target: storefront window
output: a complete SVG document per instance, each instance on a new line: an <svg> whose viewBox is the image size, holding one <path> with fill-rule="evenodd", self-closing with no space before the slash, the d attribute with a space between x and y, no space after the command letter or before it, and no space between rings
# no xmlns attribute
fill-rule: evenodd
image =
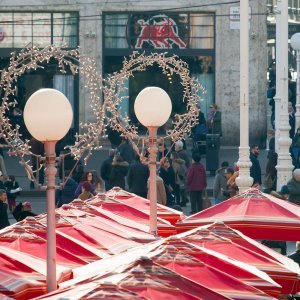
<svg viewBox="0 0 300 300"><path fill-rule="evenodd" d="M114 48L121 49L193 49L214 49L214 14L200 13L196 14L182 13L158 13L154 14L144 13L136 13L132 14L104 14L104 49Z"/></svg>
<svg viewBox="0 0 300 300"><path fill-rule="evenodd" d="M0 48L22 48L33 45L40 47L44 47L50 44L54 44L58 46L62 46L68 48L75 48L78 44L78 13L60 13L16 12L0 12Z"/></svg>

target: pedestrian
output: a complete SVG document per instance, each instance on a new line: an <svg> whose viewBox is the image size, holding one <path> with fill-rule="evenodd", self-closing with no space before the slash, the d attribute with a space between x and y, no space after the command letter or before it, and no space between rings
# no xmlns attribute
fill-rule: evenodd
<svg viewBox="0 0 300 300"><path fill-rule="evenodd" d="M296 251L292 253L289 255L287 256L294 261L300 266L300 241L297 241L296 244Z"/></svg>
<svg viewBox="0 0 300 300"><path fill-rule="evenodd" d="M276 152L269 152L268 156L268 160L266 166L266 171L264 177L263 185L265 189L264 190L265 193L271 193L271 191L276 191L277 179L277 170L276 168L278 156Z"/></svg>
<svg viewBox="0 0 300 300"><path fill-rule="evenodd" d="M293 106L291 102L288 102L288 106L289 120L290 129L289 132L289 136L292 140L295 134L295 125L296 121L295 116L295 112Z"/></svg>
<svg viewBox="0 0 300 300"><path fill-rule="evenodd" d="M9 211L12 212L16 206L16 199L19 194L20 196L20 191L22 190L19 186L18 182L16 181L15 180L15 176L11 175L9 175L8 178L8 180L4 182L4 189L6 190L8 202Z"/></svg>
<svg viewBox="0 0 300 300"><path fill-rule="evenodd" d="M79 198L78 197L82 192L82 183L86 181L88 181L90 183L91 187L91 192L94 196L95 194L95 188L94 184L93 173L90 171L88 171L83 174L81 181L78 185L76 189L74 194L75 198Z"/></svg>
<svg viewBox="0 0 300 300"><path fill-rule="evenodd" d="M158 142L158 161L160 161L163 157L167 156L169 157L170 155L165 143L164 142L160 142L159 144Z"/></svg>
<svg viewBox="0 0 300 300"><path fill-rule="evenodd" d="M250 175L253 179L253 186L257 186L262 184L261 173L261 169L260 164L258 158L260 152L259 147L259 146L255 144L250 147L250 160L252 164L252 165L250 168Z"/></svg>
<svg viewBox="0 0 300 300"><path fill-rule="evenodd" d="M27 202L20 202L15 208L13 212L13 215L18 222L24 220L27 216L34 217L36 216L36 214L32 212L32 205L30 202L26 201Z"/></svg>
<svg viewBox="0 0 300 300"><path fill-rule="evenodd" d="M167 206L167 196L166 194L164 182L162 178L158 175L156 176L157 194L157 203L163 205ZM149 177L147 184L148 191L147 195L147 199L150 199L150 179Z"/></svg>
<svg viewBox="0 0 300 300"><path fill-rule="evenodd" d="M147 191L148 193L147 183L150 173L148 165L145 164L141 162L140 157L138 154L136 154L134 163L131 164L128 171L127 180L128 185L129 189L130 192L135 194L144 198L147 198Z"/></svg>
<svg viewBox="0 0 300 300"><path fill-rule="evenodd" d="M102 163L101 166L100 170L100 174L105 183L105 190L107 191L111 189L112 187L109 180L110 178L111 171L113 159L115 154L115 149L109 149L108 156Z"/></svg>
<svg viewBox="0 0 300 300"><path fill-rule="evenodd" d="M107 126L106 129L107 135L109 140L111 144L111 148L115 149L121 144L122 140L121 135L120 137L120 132L119 132L111 127L112 126Z"/></svg>
<svg viewBox="0 0 300 300"><path fill-rule="evenodd" d="M62 188L58 188L56 191L56 205L57 207L61 207L63 204L67 204L73 201L74 199L74 197L75 191L78 185L78 182L73 179L75 178L70 177L70 172L69 170L65 170L65 184L64 182Z"/></svg>
<svg viewBox="0 0 300 300"><path fill-rule="evenodd" d="M210 104L210 112L208 113L207 120L207 127L210 134L219 134L220 136L222 135L221 118L221 112L220 112L218 107L216 104L212 104L211 106Z"/></svg>
<svg viewBox="0 0 300 300"><path fill-rule="evenodd" d="M289 201L298 205L300 205L300 169L296 169L293 171L293 175L291 179L287 182L287 186L289 190L290 194L289 195Z"/></svg>
<svg viewBox="0 0 300 300"><path fill-rule="evenodd" d="M161 177L163 180L165 188L167 199L167 205L168 207L172 207L175 203L174 187L172 183L176 182L175 181L175 177L174 172L170 172L169 169L170 167L171 169L171 163L169 158L167 157L163 157L160 162L159 177Z"/></svg>
<svg viewBox="0 0 300 300"><path fill-rule="evenodd" d="M121 155L116 154L113 159L110 177L109 182L110 180L110 185L113 187L119 187L125 190L125 176L126 178L128 172L129 164L127 161L125 161Z"/></svg>
<svg viewBox="0 0 300 300"><path fill-rule="evenodd" d="M8 177L7 174L6 167L4 159L4 154L2 149L0 146L0 171L2 175L3 173L3 177L5 181Z"/></svg>
<svg viewBox="0 0 300 300"><path fill-rule="evenodd" d="M287 185L283 185L281 188L281 190L276 192L277 191L271 191L270 195L271 195L279 199L284 200L288 200L289 196L289 189Z"/></svg>
<svg viewBox="0 0 300 300"><path fill-rule="evenodd" d="M200 162L200 158L201 160L200 154L197 152L193 152L192 156L193 162L189 168L187 172L187 186L190 193L191 209L191 214L195 214L203 209L203 203L202 194L205 189L206 189L207 185L207 180L205 171L204 167Z"/></svg>
<svg viewBox="0 0 300 300"><path fill-rule="evenodd" d="M293 138L291 148L292 152L291 150L293 161L293 163L296 168L299 167L300 167L300 148L300 127L298 127L296 132Z"/></svg>
<svg viewBox="0 0 300 300"><path fill-rule="evenodd" d="M223 191L227 189L227 180L228 180L225 175L225 170L228 168L229 164L227 161L223 161L221 165L221 169L220 167L216 172L217 173L214 180L213 189L214 205L218 204L225 200L227 198L223 193Z"/></svg>
<svg viewBox="0 0 300 300"><path fill-rule="evenodd" d="M227 180L226 190L223 190L223 194L226 198L224 199L228 199L237 195L238 191L238 187L236 183L236 179L239 175L239 171L234 171L234 169L230 167L228 167L225 171L225 176Z"/></svg>
<svg viewBox="0 0 300 300"><path fill-rule="evenodd" d="M186 186L186 177L187 169L184 160L180 158L177 152L173 151L170 156L172 163L172 167L175 177L174 193L176 201L176 204L179 205L185 206L188 201L186 197Z"/></svg>
<svg viewBox="0 0 300 300"><path fill-rule="evenodd" d="M178 141L174 143L175 151L176 152L177 152L179 157L185 161L186 166L187 170L189 168L191 164L191 160L190 157L187 152L184 148L184 145L182 141Z"/></svg>
<svg viewBox="0 0 300 300"><path fill-rule="evenodd" d="M82 190L81 194L77 197L82 200L86 200L91 198L95 195L92 192L92 186L89 181L83 181L81 187Z"/></svg>
<svg viewBox="0 0 300 300"><path fill-rule="evenodd" d="M2 172L0 170L0 189L5 189L4 184L4 177Z"/></svg>
<svg viewBox="0 0 300 300"><path fill-rule="evenodd" d="M95 194L101 193L105 193L105 184L102 178L101 178L96 170L91 170L91 172L93 175L93 182L95 189Z"/></svg>
<svg viewBox="0 0 300 300"><path fill-rule="evenodd" d="M2 229L10 225L8 218L7 207L7 195L5 190L4 189L0 189L0 229Z"/></svg>
<svg viewBox="0 0 300 300"><path fill-rule="evenodd" d="M117 153L130 165L134 160L135 155L136 153L133 148L133 147L129 142L127 138L123 137L122 136L122 141L120 145L119 145L117 149Z"/></svg>

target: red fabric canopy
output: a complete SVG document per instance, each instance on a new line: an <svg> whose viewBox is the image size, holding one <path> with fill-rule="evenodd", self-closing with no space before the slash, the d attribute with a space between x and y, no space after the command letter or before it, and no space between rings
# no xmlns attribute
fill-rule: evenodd
<svg viewBox="0 0 300 300"><path fill-rule="evenodd" d="M297 293L299 289L298 286L298 272L300 271L299 267L291 268L292 269L287 268L282 264L265 256L237 244L226 238L221 237L206 229L207 228L200 228L183 233L177 236L188 242L204 248L212 250L245 263L252 265L265 272L275 281L282 286L282 293L284 294Z"/></svg>
<svg viewBox="0 0 300 300"><path fill-rule="evenodd" d="M263 291L267 294L273 297L277 297L281 292L281 286L274 281L264 272L260 271L256 268L247 264L245 264L237 260L229 258L226 256L217 252L189 243L175 236L167 239L163 241L162 245L171 246L175 247L179 251L192 257L193 257L203 264L214 270L224 273L237 279L248 285L256 288ZM209 274L203 276L203 278L199 276L198 280L202 280L203 285L209 277ZM221 288L220 284L227 284L225 283L220 283L216 288ZM162 248L160 245L158 249ZM153 252L156 250L154 248Z"/></svg>
<svg viewBox="0 0 300 300"><path fill-rule="evenodd" d="M221 294L233 299L274 299L261 291L248 285L224 272L210 266L204 262L202 262L173 246L164 245L158 248L164 250L152 258L151 259L155 262L185 277L211 289Z"/></svg>
<svg viewBox="0 0 300 300"><path fill-rule="evenodd" d="M300 206L287 201L278 199L270 195L263 193L256 189L250 189L245 192L219 204L202 211L187 218L177 223L176 226L178 232L183 232L190 229L217 221L221 221L233 228L238 230L249 237L260 240L274 240L295 241L299 240L300 232Z"/></svg>
<svg viewBox="0 0 300 300"><path fill-rule="evenodd" d="M128 192L123 190L119 188L114 188L109 191L105 194L110 198L112 198L117 200L137 209L147 213L148 214L149 214L150 208L150 202L149 200ZM157 205L157 213L158 217L168 221L172 224L176 224L176 222L185 219L186 217L182 212L175 210L164 205L158 204Z"/></svg>

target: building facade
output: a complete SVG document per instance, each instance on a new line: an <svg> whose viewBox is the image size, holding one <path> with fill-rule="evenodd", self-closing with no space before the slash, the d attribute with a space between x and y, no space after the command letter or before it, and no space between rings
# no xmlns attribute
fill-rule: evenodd
<svg viewBox="0 0 300 300"><path fill-rule="evenodd" d="M148 53L155 52L165 52L177 55L188 64L192 76L197 78L207 91L200 105L206 116L211 103L217 103L222 113L222 145L239 145L239 67L239 2L225 1L220 2L203 0L195 1L190 0L150 1L117 0L104 2L83 0L79 1L68 0L48 1L11 0L2 2L0 13L0 61L2 69L8 65L10 53L32 44L42 47L52 43L70 49L80 46L82 53L95 59L100 73L104 78L122 67L123 60L135 51ZM250 1L250 13L249 17L250 77L249 95L250 103L250 142L259 142L266 137L267 119L266 110L267 106L266 97L268 59L267 50L267 1ZM50 62L45 69L27 74L18 80L18 101L21 108L25 105L26 101L33 92L42 87L52 87L63 91L70 100L74 109L74 130L78 131L78 123L94 121L94 116L90 109L88 92L85 88L84 77L68 74L64 75L59 72L55 62ZM182 90L178 75L167 76L161 73L159 68L154 66L145 72L139 72L126 82L128 100L122 102L121 111L135 121L133 105L136 96L140 90L149 85L160 86L168 92L172 100L174 113L184 113L185 106L182 100Z"/></svg>

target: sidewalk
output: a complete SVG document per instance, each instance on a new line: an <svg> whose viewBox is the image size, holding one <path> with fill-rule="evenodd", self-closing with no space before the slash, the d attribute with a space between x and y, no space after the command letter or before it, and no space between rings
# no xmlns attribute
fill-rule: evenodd
<svg viewBox="0 0 300 300"><path fill-rule="evenodd" d="M20 165L18 157L11 157L5 154L5 162L8 174L14 175L19 184L23 190L21 194L24 196L39 197L45 195L45 191L35 190L30 190L29 186L30 182L26 175L24 168ZM107 147L97 151L94 151L92 156L89 159L85 168L87 170L96 170L99 174L101 164L104 159L108 156L108 149ZM219 165L224 161L228 161L229 166L234 166L234 163L238 161L238 147L221 147L219 154ZM259 159L261 167L262 172L264 175L267 159L267 150L262 149L260 153ZM208 186L208 191L210 195L213 187L214 177L210 175L210 172L207 172ZM204 155L200 161L206 166L206 156Z"/></svg>

